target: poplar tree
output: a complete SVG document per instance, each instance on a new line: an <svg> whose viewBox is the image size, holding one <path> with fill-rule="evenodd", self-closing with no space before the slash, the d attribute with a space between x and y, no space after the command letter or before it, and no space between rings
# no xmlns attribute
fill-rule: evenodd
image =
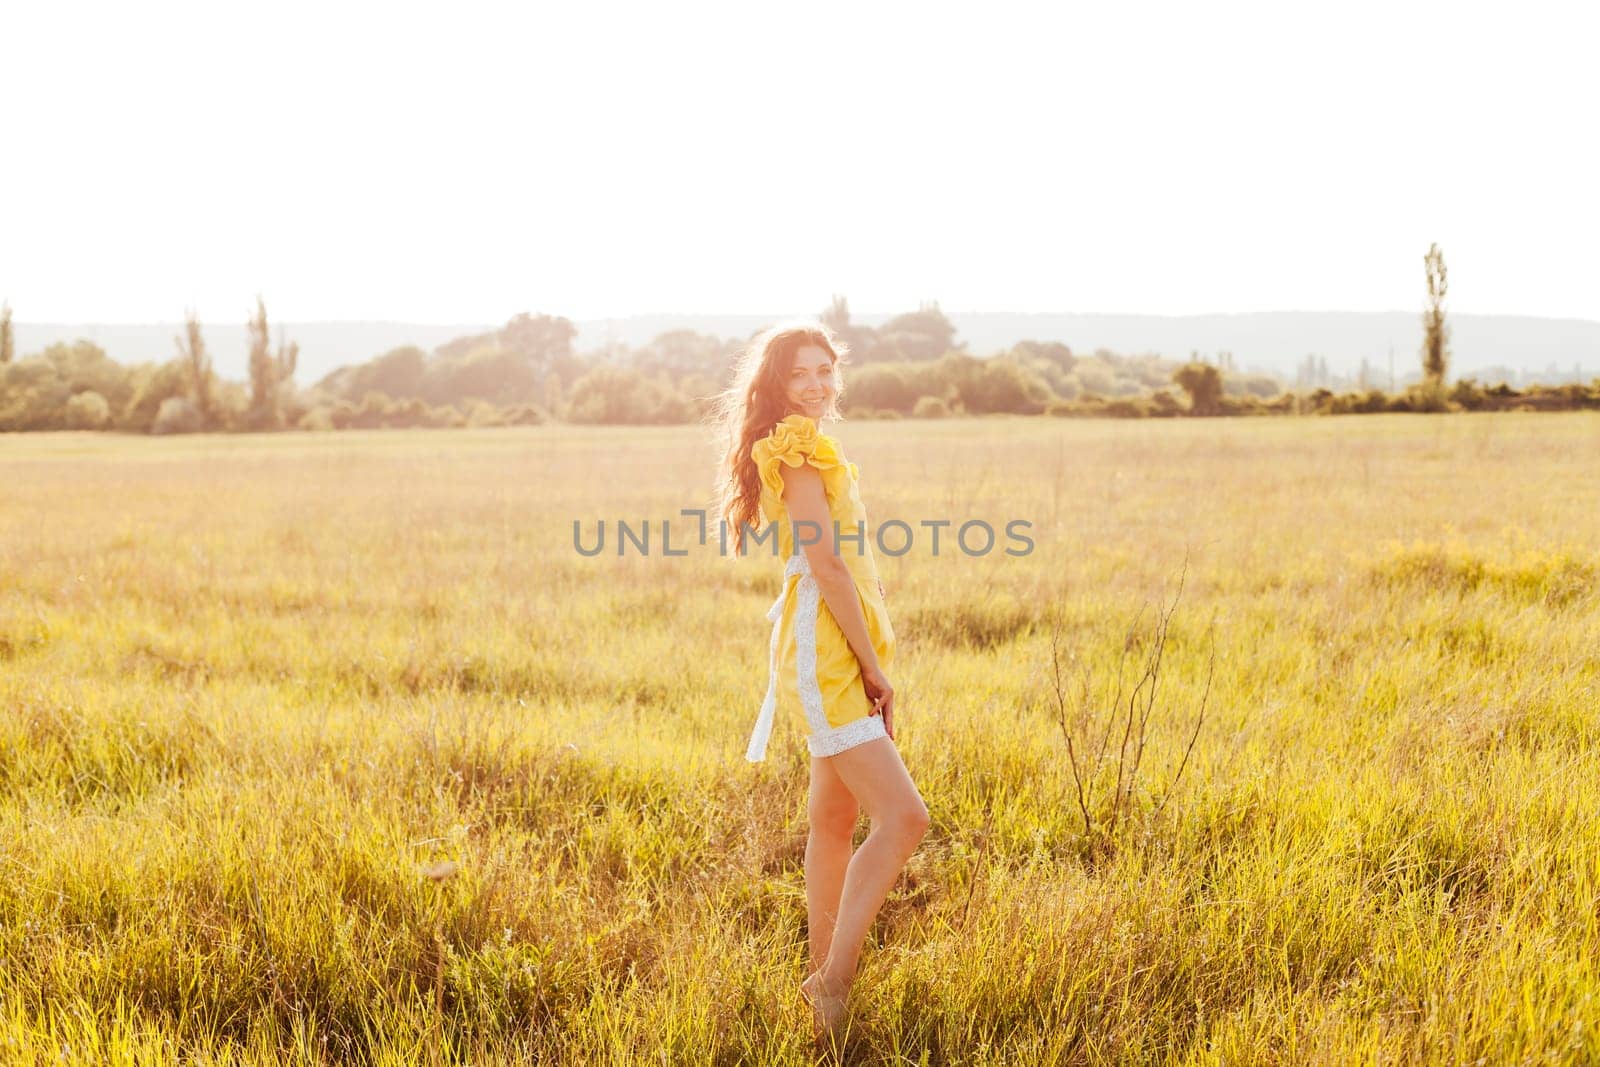
<svg viewBox="0 0 1600 1067"><path fill-rule="evenodd" d="M14 356L14 338L12 322L12 311L8 302L0 306L0 365L9 364Z"/></svg>
<svg viewBox="0 0 1600 1067"><path fill-rule="evenodd" d="M1428 305L1423 317L1425 332L1422 353L1422 368L1425 381L1434 385L1442 385L1448 368L1449 353L1447 345L1449 330L1445 323L1443 304L1447 291L1447 270L1442 253L1435 242L1425 257L1425 265L1428 293Z"/></svg>
<svg viewBox="0 0 1600 1067"><path fill-rule="evenodd" d="M249 369L251 384L250 422L253 427L278 430L282 425L281 402L282 384L292 378L297 361L298 343L280 344L275 354L270 347L270 335L267 316L262 298L258 295L257 313L248 323L250 340Z"/></svg>
<svg viewBox="0 0 1600 1067"><path fill-rule="evenodd" d="M202 428L209 430L218 426L214 389L215 377L210 356L206 348L197 311L189 310L185 316L185 333L175 337L180 359L184 363L189 379L189 391L202 420Z"/></svg>

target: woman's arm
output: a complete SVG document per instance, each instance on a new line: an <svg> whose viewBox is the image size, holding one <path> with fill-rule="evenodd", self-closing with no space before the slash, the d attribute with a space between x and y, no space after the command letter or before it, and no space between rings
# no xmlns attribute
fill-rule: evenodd
<svg viewBox="0 0 1600 1067"><path fill-rule="evenodd" d="M835 550L832 521L820 472L809 465L803 464L797 467L779 466L784 483L783 499L792 522L814 524L809 526L799 526L796 532L810 536L813 530L821 530L822 536L817 542L801 546L821 594L865 671L878 672L880 668L876 651L871 642L866 619L862 610L851 572Z"/></svg>

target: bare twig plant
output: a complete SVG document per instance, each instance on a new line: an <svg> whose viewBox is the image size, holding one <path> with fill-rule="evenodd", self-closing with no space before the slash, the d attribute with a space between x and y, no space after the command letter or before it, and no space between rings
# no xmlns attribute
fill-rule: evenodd
<svg viewBox="0 0 1600 1067"><path fill-rule="evenodd" d="M1171 619L1182 593L1188 562L1186 557L1171 604L1158 608L1154 628L1143 654L1143 662L1131 691L1125 689L1129 656L1137 643L1138 626L1146 609L1141 607L1125 637L1112 692L1102 709L1097 709L1088 665L1084 665L1075 698L1069 693L1068 666L1062 647L1060 618L1057 614L1052 631L1052 690L1059 724L1064 736L1085 836L1093 843L1111 841L1130 816L1141 775L1152 720L1170 710L1157 702ZM1206 716L1216 658L1215 621L1208 627L1210 653L1206 683L1184 751L1152 809L1160 812L1181 781Z"/></svg>

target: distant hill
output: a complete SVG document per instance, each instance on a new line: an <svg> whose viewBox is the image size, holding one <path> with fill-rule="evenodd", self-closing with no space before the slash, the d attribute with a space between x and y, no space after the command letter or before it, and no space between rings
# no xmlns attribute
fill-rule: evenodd
<svg viewBox="0 0 1600 1067"><path fill-rule="evenodd" d="M1237 368L1272 372L1290 379L1302 357L1314 353L1325 357L1334 374L1353 372L1365 357L1376 371L1386 372L1391 348L1398 376L1416 369L1421 338L1420 312L1290 312L1173 316L1091 314L946 312L973 354L990 355L1024 339L1060 340L1082 355L1103 347L1123 354L1154 353L1180 360L1194 350L1207 354L1230 350ZM1517 316L1451 314L1452 378L1499 365L1527 374L1579 371L1587 377L1600 376L1600 321ZM498 328L503 323L417 324L382 322L284 323L282 333L302 346L296 380L310 384L340 366L361 362L407 343L429 350L457 337ZM88 337L123 364L172 358L181 324L64 325L16 323L18 354L28 355L54 342ZM645 315L598 321L577 321L579 350L593 350L611 344L637 346L668 330L685 329L739 339L789 315L766 315ZM217 369L225 378L246 381L246 328L243 322L207 324L204 332ZM892 315L858 313L852 317L862 325L879 326Z"/></svg>

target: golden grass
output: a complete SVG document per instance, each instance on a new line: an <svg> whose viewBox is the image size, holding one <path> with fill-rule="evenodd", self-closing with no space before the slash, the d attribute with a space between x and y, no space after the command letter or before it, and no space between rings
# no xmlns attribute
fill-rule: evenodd
<svg viewBox="0 0 1600 1067"><path fill-rule="evenodd" d="M695 429L548 428L159 439L67 434L0 440L0 1063L807 1062L803 1005L806 757L789 721L780 722L766 764L741 758L766 679L766 610L781 567L773 559L579 557L571 522L663 520L706 502L710 459ZM860 1062L1592 1062L1600 1058L1600 724L1600 417L1544 415L1128 422L1020 419L878 422L837 427L873 519L1032 520L1033 554L972 558L942 547L879 560L898 636L899 744L933 814L932 830L880 915L854 991ZM1048 671L1053 624L1100 695L1125 649L1151 639L1136 611L1171 590L1189 556L1132 816L1108 847L1086 848ZM1218 650L1209 714L1174 800L1159 811L1204 685L1213 618Z"/></svg>

